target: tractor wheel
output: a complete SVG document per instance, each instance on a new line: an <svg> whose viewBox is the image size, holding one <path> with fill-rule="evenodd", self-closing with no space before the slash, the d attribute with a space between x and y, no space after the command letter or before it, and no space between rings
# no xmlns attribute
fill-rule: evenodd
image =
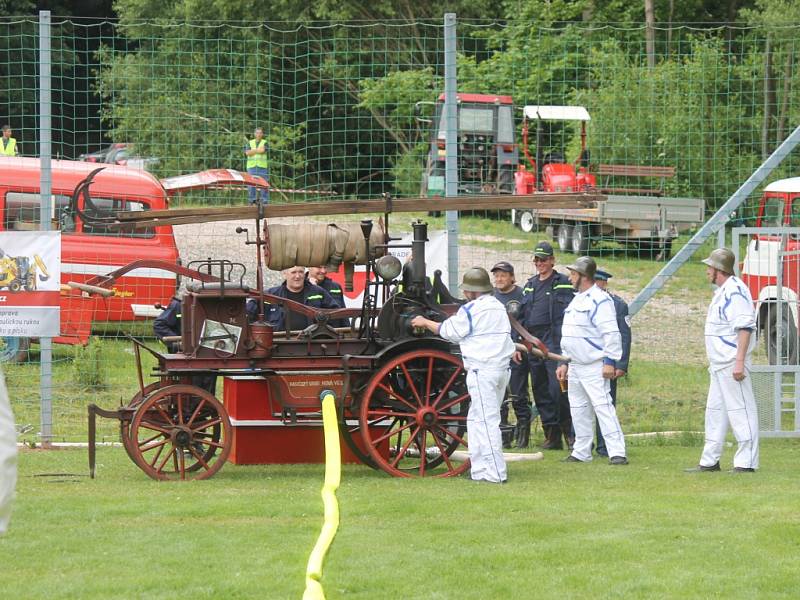
<svg viewBox="0 0 800 600"><path fill-rule="evenodd" d="M230 422L224 407L214 396L197 386L178 384L161 388L144 399L136 411L130 426L130 441L135 462L148 476L158 480L206 479L215 474L226 462L232 446L232 431Z"/></svg>
<svg viewBox="0 0 800 600"><path fill-rule="evenodd" d="M19 280L15 280L10 283L8 287L11 292L17 292L21 290L22 289L22 285L20 281Z"/></svg>
<svg viewBox="0 0 800 600"><path fill-rule="evenodd" d="M564 252L572 251L573 226L565 223L559 226L557 236L557 240L560 250Z"/></svg>
<svg viewBox="0 0 800 600"><path fill-rule="evenodd" d="M467 451L465 438L467 413L469 409L470 397L466 387L466 374L460 359L446 352L426 349L407 352L391 358L369 381L361 399L360 414L361 434L371 458L379 468L394 476L403 477L424 476L447 477L461 474L469 468L469 459L463 455L457 458L453 455L456 450Z"/></svg>
<svg viewBox="0 0 800 600"><path fill-rule="evenodd" d="M577 255L586 255L591 247L591 229L589 225L575 225L572 236L571 245L572 252Z"/></svg>
<svg viewBox="0 0 800 600"><path fill-rule="evenodd" d="M533 233L537 228L536 222L535 218L533 214L530 210L521 210L518 218L519 226L522 231L526 233Z"/></svg>
<svg viewBox="0 0 800 600"><path fill-rule="evenodd" d="M30 338L24 337L0 337L0 363L20 363L27 362L29 356Z"/></svg>
<svg viewBox="0 0 800 600"><path fill-rule="evenodd" d="M766 323L766 329L763 333L764 342L769 364L774 365L779 364L798 365L798 332L792 315L787 305L783 302L781 305L771 304L767 307L768 313ZM779 319L781 332L781 352L778 356L778 325Z"/></svg>

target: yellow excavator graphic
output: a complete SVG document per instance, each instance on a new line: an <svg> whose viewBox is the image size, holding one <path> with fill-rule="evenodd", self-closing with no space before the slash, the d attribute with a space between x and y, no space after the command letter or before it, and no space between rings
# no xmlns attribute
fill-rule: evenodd
<svg viewBox="0 0 800 600"><path fill-rule="evenodd" d="M0 289L7 288L10 292L27 291L35 291L37 287L37 268L39 272L38 281L47 281L50 275L42 259L38 254L31 257L9 257L0 249Z"/></svg>

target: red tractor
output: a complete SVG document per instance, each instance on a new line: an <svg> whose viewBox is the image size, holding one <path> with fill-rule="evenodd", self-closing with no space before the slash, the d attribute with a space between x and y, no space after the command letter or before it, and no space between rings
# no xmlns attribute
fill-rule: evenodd
<svg viewBox="0 0 800 600"><path fill-rule="evenodd" d="M590 120L589 112L582 106L547 106L529 105L524 107L524 116L522 128L523 152L530 166L530 171L521 163L515 175L515 194L520 195L532 194L538 191L553 192L582 192L596 187L596 175L587 172L589 164L589 152L586 146L586 122ZM581 151L575 164L567 163L563 150L553 150L552 135L548 145L549 151L545 152L543 121L579 121L581 125ZM537 121L535 157L530 154L528 120Z"/></svg>

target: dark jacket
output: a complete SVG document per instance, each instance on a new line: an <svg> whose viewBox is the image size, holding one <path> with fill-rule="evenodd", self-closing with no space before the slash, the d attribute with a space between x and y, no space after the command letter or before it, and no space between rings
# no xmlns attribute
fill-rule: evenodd
<svg viewBox="0 0 800 600"><path fill-rule="evenodd" d="M177 336L181 335L181 301L173 296L168 306L155 318L153 325L153 330L158 339L163 341L163 338L169 336ZM166 343L169 352L173 353L177 351L178 343Z"/></svg>
<svg viewBox="0 0 800 600"><path fill-rule="evenodd" d="M621 335L622 345L622 356L620 360L616 361L616 368L626 372L626 374L628 370L632 339L631 329L627 319L629 312L628 305L622 298L615 294L609 293L614 303L618 326Z"/></svg>
<svg viewBox="0 0 800 600"><path fill-rule="evenodd" d="M495 288L493 292L494 297L505 306L511 301L516 301L521 303L523 298L523 290L517 285L514 286L510 292L504 293ZM520 337L518 333L512 329L511 334L512 339L516 342L520 340ZM519 313L518 319L522 316Z"/></svg>
<svg viewBox="0 0 800 600"><path fill-rule="evenodd" d="M345 303L343 291L341 285L330 278L326 277L321 284L316 284L329 292L333 300L339 308L345 308Z"/></svg>
<svg viewBox="0 0 800 600"><path fill-rule="evenodd" d="M520 322L531 334L539 338L552 352L560 353L561 330L563 321L564 312L576 293L567 276L554 270L554 276L547 281L542 283L537 274L527 281L523 289L523 298L520 310ZM547 302L534 302L534 291L541 285L549 286L546 292ZM534 316L541 317L541 311L545 311L549 325L532 325Z"/></svg>
<svg viewBox="0 0 800 600"><path fill-rule="evenodd" d="M302 292L302 304L315 308L334 309L339 308L329 293L324 289L305 280ZM275 330L285 330L285 319L283 306L265 303L265 317L267 321ZM267 289L266 293L283 298L289 298L289 292L285 281L280 285ZM254 299L249 299L246 307L249 320L254 321L258 316L258 301ZM312 323L308 318L304 318L306 327Z"/></svg>

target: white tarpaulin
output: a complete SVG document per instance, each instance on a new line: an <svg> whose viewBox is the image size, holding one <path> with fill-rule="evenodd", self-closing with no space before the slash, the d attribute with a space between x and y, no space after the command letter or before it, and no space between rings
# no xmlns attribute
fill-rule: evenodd
<svg viewBox="0 0 800 600"><path fill-rule="evenodd" d="M11 337L54 337L59 335L60 316L61 236L60 231L0 231L0 336Z"/></svg>

